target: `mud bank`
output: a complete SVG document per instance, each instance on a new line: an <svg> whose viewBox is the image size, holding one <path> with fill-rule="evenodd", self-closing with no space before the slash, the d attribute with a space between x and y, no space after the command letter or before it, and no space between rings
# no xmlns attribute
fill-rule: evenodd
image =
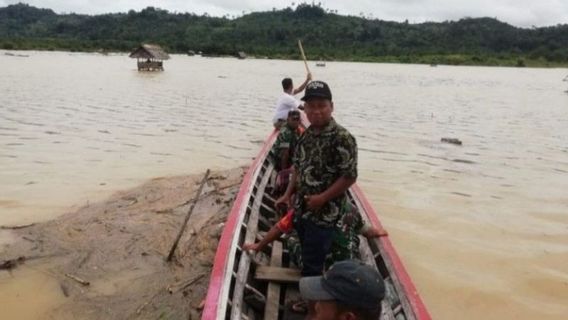
<svg viewBox="0 0 568 320"><path fill-rule="evenodd" d="M6 264L4 270L0 270L0 298L11 301L10 306L0 309L0 318L55 319L199 319L202 301L205 297L214 255L223 226L244 173L243 168L212 172L198 200L172 262L167 262L166 258L195 196L204 174L153 179L138 187L117 193L104 202L89 205L48 222L14 229L0 230L4 237L12 240L0 248L0 264ZM37 273L44 281L34 279L29 273ZM46 281L51 285L40 288L36 287Z"/></svg>

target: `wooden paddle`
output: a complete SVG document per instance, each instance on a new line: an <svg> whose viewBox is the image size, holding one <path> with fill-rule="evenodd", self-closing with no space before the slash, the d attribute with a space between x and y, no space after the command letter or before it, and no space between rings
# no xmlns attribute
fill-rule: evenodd
<svg viewBox="0 0 568 320"><path fill-rule="evenodd" d="M298 40L298 45L304 62L307 73L311 73L307 63L307 60L304 51L301 41L302 40Z"/></svg>

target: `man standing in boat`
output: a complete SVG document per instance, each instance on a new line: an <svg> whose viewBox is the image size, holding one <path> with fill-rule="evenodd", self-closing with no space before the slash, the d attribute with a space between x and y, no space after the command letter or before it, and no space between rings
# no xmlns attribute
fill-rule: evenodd
<svg viewBox="0 0 568 320"><path fill-rule="evenodd" d="M311 125L300 138L295 149L293 160L293 174L289 185L284 195L275 202L277 206L281 203L292 205L296 213L294 217L294 228L297 232L301 243L302 276L314 276L322 274L326 258L330 253L336 227L346 212L348 198L346 192L351 185L357 180L357 147L355 138L344 128L335 122L332 116L333 106L331 90L325 82L319 81L313 81L307 85L305 95L302 99L305 103L304 110ZM295 194L293 206L291 202L292 194Z"/></svg>
<svg viewBox="0 0 568 320"><path fill-rule="evenodd" d="M294 89L293 82L291 78L284 78L282 81L283 93L277 101L275 109L275 113L273 119L273 123L276 128L279 128L285 124L289 111L298 109L302 104L293 96L303 91L308 83L312 78L311 73L308 73L305 81L298 88Z"/></svg>

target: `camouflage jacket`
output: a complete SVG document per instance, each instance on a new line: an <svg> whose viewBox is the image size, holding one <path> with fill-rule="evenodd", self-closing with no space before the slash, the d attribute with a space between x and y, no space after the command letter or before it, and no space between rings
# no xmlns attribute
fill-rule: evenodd
<svg viewBox="0 0 568 320"><path fill-rule="evenodd" d="M344 128L337 124L333 118L330 123L318 133L311 126L304 132L298 141L294 153L293 164L298 175L296 183L296 194L294 206L296 211L300 213L303 219L309 219L317 225L324 227L333 227L342 214L341 209L347 198L346 193L326 203L318 210L310 210L305 203L304 196L319 194L326 190L341 177L357 178L357 147L355 138Z"/></svg>
<svg viewBox="0 0 568 320"><path fill-rule="evenodd" d="M274 161L275 165L278 170L284 169L286 168L280 168L281 160L280 154L282 149L288 149L290 157L289 158L291 163L293 155L294 148L300 136L300 130L294 130L287 126L283 126L280 131L275 142L272 147L270 153Z"/></svg>

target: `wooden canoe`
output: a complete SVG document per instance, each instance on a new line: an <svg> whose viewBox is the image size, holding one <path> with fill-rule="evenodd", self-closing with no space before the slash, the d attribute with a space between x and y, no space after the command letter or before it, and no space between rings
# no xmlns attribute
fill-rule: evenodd
<svg viewBox="0 0 568 320"><path fill-rule="evenodd" d="M278 219L277 214L273 208L274 200L270 195L271 182L274 178L275 172L268 154L278 132L274 131L265 142L262 148L245 175L221 236L215 258L202 317L203 320L224 319L243 319L247 320L260 319L302 319L303 317L290 311L289 302L298 298L298 287L299 271L290 266L285 242L276 241L263 252L252 256L242 251L242 245L259 239ZM388 237L388 236L370 240L361 237L361 255L365 262L376 267L385 280L388 295L383 302L383 313L380 319L413 320L427 320L431 318L412 281ZM375 226L380 226L377 214L358 186L354 185L349 191L349 195L366 222Z"/></svg>

